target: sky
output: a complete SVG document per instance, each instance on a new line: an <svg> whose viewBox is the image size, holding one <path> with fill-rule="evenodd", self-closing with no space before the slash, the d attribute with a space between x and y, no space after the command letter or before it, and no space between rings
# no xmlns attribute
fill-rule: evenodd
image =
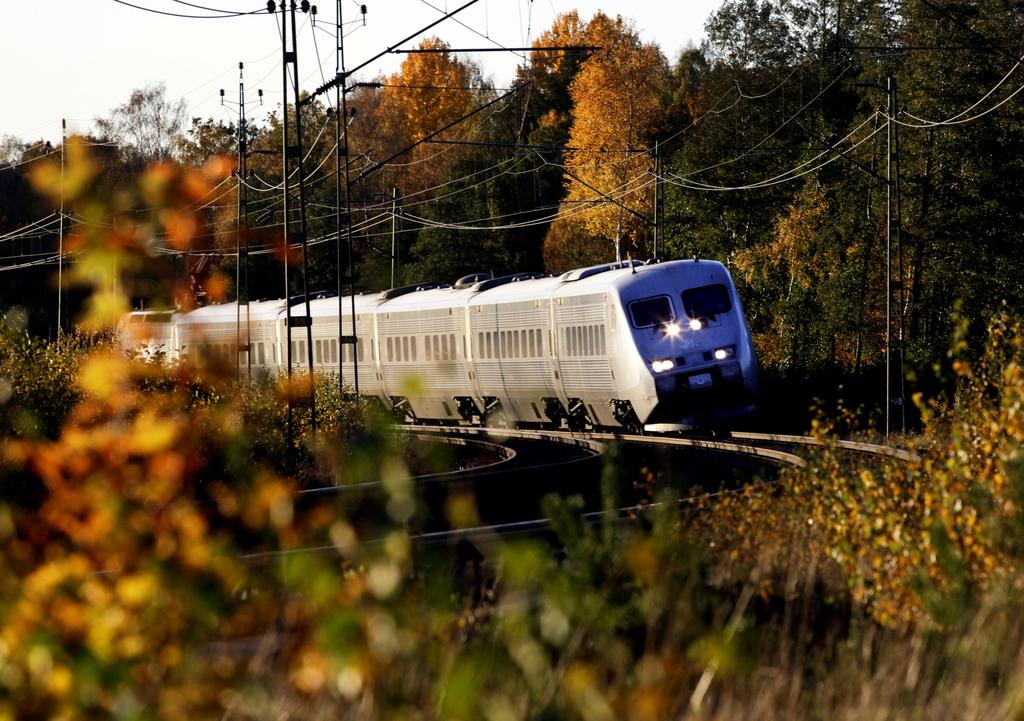
<svg viewBox="0 0 1024 721"><path fill-rule="evenodd" d="M247 98L256 99L256 89L263 89L266 112L281 102L280 37L275 20L265 12L266 0L20 0L4 3L4 39L0 46L0 97L0 136L15 136L25 141L60 140L62 118L67 118L69 134L90 132L94 118L127 101L133 89L164 81L169 98L185 97L191 116L234 121L237 106L221 106L219 91L224 87L227 99L238 98L238 61L244 61ZM428 31L457 48L528 46L561 13L575 9L588 20L597 9L634 20L643 41L657 43L671 62L687 44L701 43L705 21L721 0L479 0L474 4ZM342 13L348 35L344 42L347 67L355 67L468 1L465 0L342 0ZM334 28L336 0L319 0L316 28L299 12L298 62L302 89L311 91L335 74ZM510 52L488 52L473 55L498 87L509 84L522 57ZM377 74L395 72L404 55L387 54L356 75L354 80L369 80ZM264 12L219 19L178 18L132 7L125 3L168 13L211 14L195 5L219 10ZM249 117L257 119L265 114L258 104L249 104ZM367 9L365 26L359 20L361 2ZM415 47L415 39L401 47Z"/></svg>

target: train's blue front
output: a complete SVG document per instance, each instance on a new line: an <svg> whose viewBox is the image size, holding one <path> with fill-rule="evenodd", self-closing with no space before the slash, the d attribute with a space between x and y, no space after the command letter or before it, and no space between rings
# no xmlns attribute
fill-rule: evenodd
<svg viewBox="0 0 1024 721"><path fill-rule="evenodd" d="M638 352L653 383L656 402L649 414L639 419L647 426L666 424L707 427L724 424L734 417L753 412L758 380L758 363L741 302L727 269L719 262L707 260L664 262L654 271L633 276L639 281L619 285L622 307Z"/></svg>

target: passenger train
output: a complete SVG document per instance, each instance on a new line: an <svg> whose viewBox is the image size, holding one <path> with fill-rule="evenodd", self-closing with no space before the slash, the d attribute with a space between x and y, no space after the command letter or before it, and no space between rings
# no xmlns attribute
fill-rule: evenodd
<svg viewBox="0 0 1024 721"><path fill-rule="evenodd" d="M466 276L450 286L426 283L340 299L336 296L311 299L308 320L304 301L292 298L291 361L296 372L307 368L307 323L312 329L314 368L352 382L358 372L358 391L410 420L456 423L543 425L581 429L595 427L656 430L663 426L716 427L753 410L758 380L758 362L740 300L728 271L720 262L696 259L681 261L628 261L577 269L552 277L526 273L496 278L483 274ZM284 299L250 303L248 310L233 303L210 305L190 312L142 311L131 313L120 326L119 339L125 350L141 355L237 363L244 374L275 375L288 368L286 303ZM339 335L339 305L345 335ZM355 339L351 337L354 305Z"/></svg>

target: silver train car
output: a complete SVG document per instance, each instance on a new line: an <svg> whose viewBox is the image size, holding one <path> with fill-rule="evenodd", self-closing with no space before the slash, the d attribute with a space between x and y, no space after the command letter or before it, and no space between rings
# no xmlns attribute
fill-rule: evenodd
<svg viewBox="0 0 1024 721"><path fill-rule="evenodd" d="M339 304L345 336L352 333L353 298L319 298L310 302L314 368L352 382L358 369L359 392L412 421L561 426L577 429L596 427L657 430L669 427L716 427L753 410L758 385L758 363L741 302L727 269L715 260L688 260L644 264L628 261L573 270L553 278L527 273L498 278L468 276L452 285L422 284L354 297L356 343L339 343ZM285 371L288 357L285 300L253 302L246 313L231 302L180 314L143 311L130 314L120 328L124 350L173 360L188 357L199 362L238 363L243 373L276 375ZM292 305L291 359L296 372L307 368L305 303Z"/></svg>

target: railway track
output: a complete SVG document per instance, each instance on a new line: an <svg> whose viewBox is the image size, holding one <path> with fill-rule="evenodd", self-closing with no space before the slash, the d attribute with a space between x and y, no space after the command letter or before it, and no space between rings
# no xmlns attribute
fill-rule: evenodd
<svg viewBox="0 0 1024 721"><path fill-rule="evenodd" d="M462 541L478 542L500 538L544 534L550 530L550 521L542 516L537 502L544 493L578 494L585 497L587 509L580 515L584 521L598 522L613 514L613 520L630 519L660 503L652 500L627 503L611 511L601 510L596 494L600 459L612 442L621 447L644 448L656 453L686 453L683 463L689 467L697 458L711 468L738 464L744 476L769 475L784 467L805 468L808 462L797 451L809 448L831 446L852 454L894 459L908 463L920 462L920 457L906 449L846 440L823 440L806 436L734 432L728 440L666 435L626 434L472 427L402 426L398 429L415 437L442 439L446 443L486 450L495 460L469 468L412 476L427 505L441 506L449 493L470 492L476 498L483 522L472 527L455 529L429 523L411 535L411 540L428 545L444 545ZM681 493L674 502L681 508L742 490L745 481L692 493ZM375 488L378 481L350 486L304 490L300 497L313 497ZM286 553L333 552L333 547L295 549ZM266 559L282 552L250 554L247 559Z"/></svg>
<svg viewBox="0 0 1024 721"><path fill-rule="evenodd" d="M409 426L409 431L437 436L466 435L472 437L488 437L502 443L506 439L542 439L551 442L602 448L611 442L662 449L682 449L703 454L744 457L777 467L805 468L808 462L796 452L801 449L833 447L852 454L894 459L908 463L918 463L921 459L917 454L902 448L855 441L833 439L825 440L809 436L739 432L733 432L728 440L666 435L626 434L468 427ZM551 528L547 518L535 517L453 530L424 531L413 538L427 545L446 544L458 539L477 541L487 539L543 533ZM633 517L639 512L660 505L660 502L631 504L619 507L612 511L594 510L581 514L582 520L596 522L606 518L611 512L617 519ZM723 488L677 497L676 505L685 506L741 490L740 487Z"/></svg>

